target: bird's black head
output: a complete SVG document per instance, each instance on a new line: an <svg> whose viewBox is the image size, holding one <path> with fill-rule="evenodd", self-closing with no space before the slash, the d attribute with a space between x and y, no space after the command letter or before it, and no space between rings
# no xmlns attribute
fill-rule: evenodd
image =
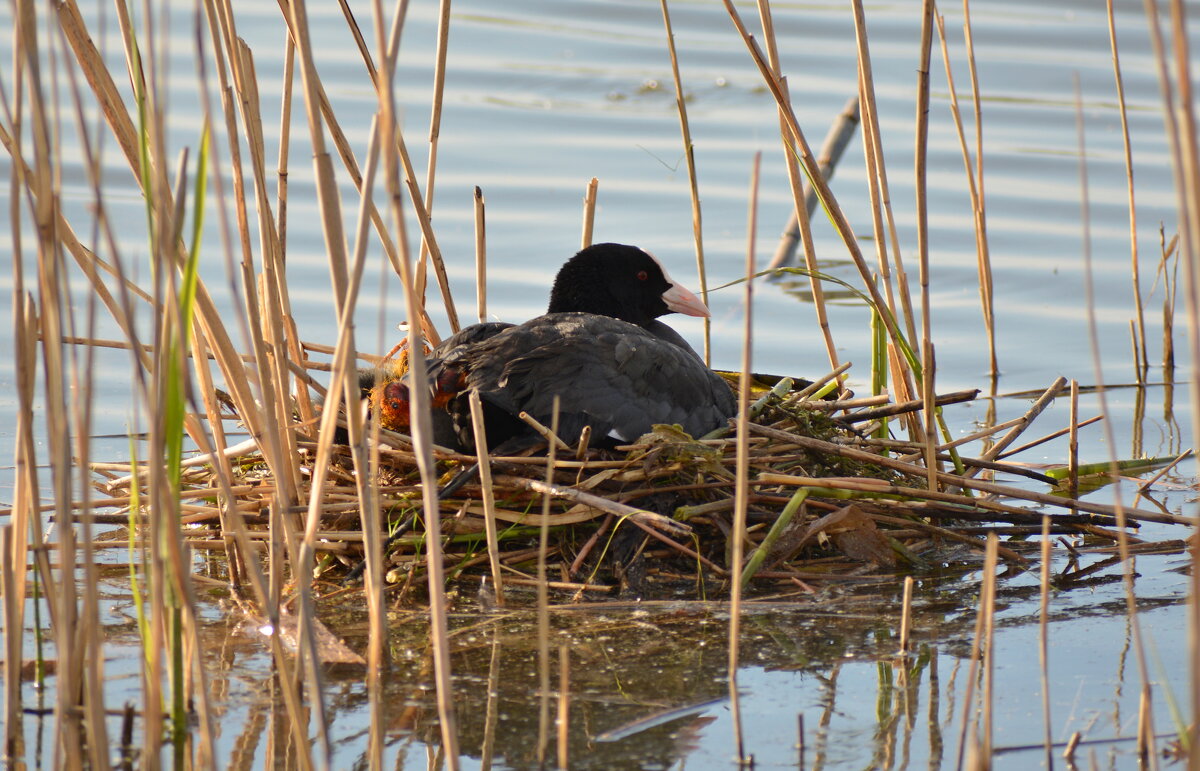
<svg viewBox="0 0 1200 771"><path fill-rule="evenodd" d="M551 294L548 312L583 312L613 317L643 326L660 316L674 311L695 316L709 316L709 310L693 293L671 279L657 259L647 252L634 246L611 243L591 245L576 254L558 272Z"/></svg>

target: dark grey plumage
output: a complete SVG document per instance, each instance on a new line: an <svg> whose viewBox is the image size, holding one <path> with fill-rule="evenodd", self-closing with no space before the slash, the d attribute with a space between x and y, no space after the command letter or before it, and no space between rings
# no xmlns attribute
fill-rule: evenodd
<svg viewBox="0 0 1200 771"><path fill-rule="evenodd" d="M504 441L505 436L492 437L493 427L504 434L506 426L519 431L515 417L523 410L545 425L551 424L555 394L560 398L559 435L572 442L588 424L597 443L627 443L648 432L655 423L677 424L694 437L720 427L735 410L733 393L723 379L707 368L692 351L653 335L646 329L615 318L584 313L552 313L495 333L486 340L460 349L448 364L464 370L466 388L477 390L489 411L489 441ZM465 425L456 424L461 438Z"/></svg>
<svg viewBox="0 0 1200 771"><path fill-rule="evenodd" d="M673 282L656 258L637 247L608 243L589 246L570 259L557 273L547 313L520 325L492 323L469 326L440 344L429 357L430 382L447 409L434 411L435 442L473 451L468 391L477 390L482 400L489 446L512 449L537 442L538 436L517 416L524 411L546 426L552 422L554 396L560 397L559 436L573 443L585 426L591 426L593 444L610 446L632 441L658 423L676 424L695 437L722 425L735 411L734 395L724 381L707 367L684 339L657 317L673 312L706 317L709 309L687 289Z"/></svg>

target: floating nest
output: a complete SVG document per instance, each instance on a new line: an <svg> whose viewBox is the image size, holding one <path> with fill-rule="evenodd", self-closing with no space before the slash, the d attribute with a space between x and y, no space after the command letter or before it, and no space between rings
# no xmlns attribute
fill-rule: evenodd
<svg viewBox="0 0 1200 771"><path fill-rule="evenodd" d="M893 404L884 397L832 397L838 382L833 373L813 384L771 377L757 383L747 426L746 525L742 574L750 592L811 591L836 583L894 581L899 573L979 567L989 532L1004 537L997 555L1015 566L1026 566L1026 536L1043 533L1080 535L1079 548L1111 549L1117 538L1118 513L1113 507L1071 497L1065 470L1034 471L1023 465L995 460L1063 387L1060 381L1044 392L1018 426L990 433L991 447L981 458L960 457L951 446L889 439L889 426L906 421L909 435L922 436L920 401ZM547 573L551 590L578 598L644 597L700 599L721 596L732 576L733 526L738 499L736 418L729 427L697 440L673 426L658 426L635 443L610 450L583 449L564 441L553 456L492 457L487 489L477 476L439 500L445 573L450 581L488 601L497 589L486 534L489 508L496 524L496 555L503 592L533 592L542 526L548 530ZM420 601L427 578L422 486L410 438L381 428L372 493L385 528L386 585L402 600ZM319 579L334 588L356 582L364 568L361 491L349 448L334 445L314 535ZM231 544L228 508L213 503L218 482L209 458L196 458L184 476L184 537L194 548L223 550ZM250 543L265 551L275 483L252 442L234 462L236 505ZM476 462L475 457L434 448L442 486ZM125 493L137 476L118 477L112 464L100 468L106 495ZM1181 516L1131 509L1122 512L1129 527L1144 521L1188 523ZM302 483L310 485L316 443L300 440ZM998 472L1037 482L1046 493L984 480ZM279 520L302 534L307 511L297 511ZM1134 539L1135 549L1182 550L1183 540L1144 545ZM938 396L938 405L972 400L977 390ZM933 458L934 474L921 464ZM1163 462L1142 461L1144 469Z"/></svg>

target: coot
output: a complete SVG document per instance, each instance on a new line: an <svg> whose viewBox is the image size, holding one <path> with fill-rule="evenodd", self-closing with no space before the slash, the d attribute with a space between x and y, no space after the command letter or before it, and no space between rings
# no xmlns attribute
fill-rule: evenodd
<svg viewBox="0 0 1200 771"><path fill-rule="evenodd" d="M735 411L734 395L724 380L706 367L684 338L657 318L671 312L708 317L709 310L695 295L671 279L657 259L638 247L606 243L586 247L565 264L556 276L547 313L520 325L495 323L472 325L446 340L432 352L429 361L436 443L474 452L467 392L477 389L482 400L489 448L513 451L537 442L537 435L517 416L524 411L545 425L551 424L554 396L560 397L559 436L572 443L586 425L591 427L594 445L613 446L635 440L657 423L676 424L695 437L721 426ZM402 380L392 380L376 388L373 400L384 425L404 431L408 426L408 388Z"/></svg>

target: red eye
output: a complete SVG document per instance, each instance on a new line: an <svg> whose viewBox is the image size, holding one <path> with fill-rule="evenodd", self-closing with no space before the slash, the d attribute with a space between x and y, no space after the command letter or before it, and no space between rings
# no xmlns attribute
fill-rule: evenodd
<svg viewBox="0 0 1200 771"><path fill-rule="evenodd" d="M642 270L637 273L638 280L642 281L646 281L648 278L648 274L646 270Z"/></svg>

